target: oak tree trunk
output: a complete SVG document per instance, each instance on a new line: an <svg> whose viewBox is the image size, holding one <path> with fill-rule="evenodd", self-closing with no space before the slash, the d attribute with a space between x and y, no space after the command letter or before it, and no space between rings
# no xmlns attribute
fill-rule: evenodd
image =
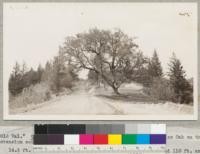
<svg viewBox="0 0 200 154"><path fill-rule="evenodd" d="M118 88L117 88L114 86L112 87L115 93L115 94L120 95L119 90L118 92Z"/></svg>

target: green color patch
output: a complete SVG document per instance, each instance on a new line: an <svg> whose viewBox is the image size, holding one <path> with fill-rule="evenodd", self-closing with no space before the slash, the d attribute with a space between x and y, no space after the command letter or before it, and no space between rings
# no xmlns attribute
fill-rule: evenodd
<svg viewBox="0 0 200 154"><path fill-rule="evenodd" d="M123 134L122 137L122 144L136 144L136 134Z"/></svg>

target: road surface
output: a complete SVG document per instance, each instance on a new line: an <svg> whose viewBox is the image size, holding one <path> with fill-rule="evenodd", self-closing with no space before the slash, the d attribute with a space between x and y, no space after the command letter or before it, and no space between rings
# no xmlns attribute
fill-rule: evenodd
<svg viewBox="0 0 200 154"><path fill-rule="evenodd" d="M92 93L91 93L86 90L82 89L67 95L57 97L52 100L43 103L38 105L26 108L25 112L24 110L21 114L42 115L48 114L53 115L67 115L76 114L99 115L119 115L142 114L189 114L193 113L193 109L192 106L188 106L179 104L175 104L170 102L162 103L157 103L157 104L150 102L139 102L135 101L129 102L109 99L107 98L97 96Z"/></svg>

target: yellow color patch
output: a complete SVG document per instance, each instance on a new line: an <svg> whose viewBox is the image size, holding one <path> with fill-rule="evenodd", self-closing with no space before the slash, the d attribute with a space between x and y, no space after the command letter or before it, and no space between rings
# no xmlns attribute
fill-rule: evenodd
<svg viewBox="0 0 200 154"><path fill-rule="evenodd" d="M117 145L122 144L122 135L120 134L109 134L108 137L108 144Z"/></svg>

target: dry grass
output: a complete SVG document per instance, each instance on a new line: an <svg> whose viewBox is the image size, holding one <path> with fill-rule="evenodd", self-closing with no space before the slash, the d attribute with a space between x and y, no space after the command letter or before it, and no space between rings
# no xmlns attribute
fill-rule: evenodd
<svg viewBox="0 0 200 154"><path fill-rule="evenodd" d="M11 109L17 108L24 107L25 107L30 104L36 104L41 103L50 99L51 98L51 94L50 87L45 83L38 83L40 84L33 85L28 88L24 89L23 92L16 96L11 98L10 96L9 107Z"/></svg>

